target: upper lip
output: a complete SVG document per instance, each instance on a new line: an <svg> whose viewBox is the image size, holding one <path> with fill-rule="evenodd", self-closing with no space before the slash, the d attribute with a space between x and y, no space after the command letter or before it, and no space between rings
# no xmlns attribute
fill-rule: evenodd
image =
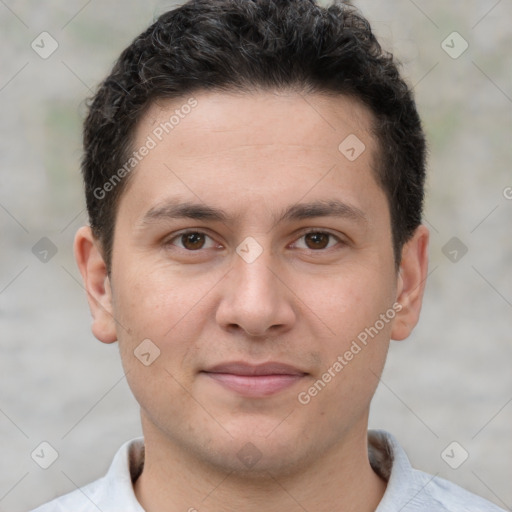
<svg viewBox="0 0 512 512"><path fill-rule="evenodd" d="M287 364L276 362L269 362L261 364L254 364L238 361L236 362L227 362L216 365L204 371L208 373L220 373L251 376L268 375L304 375L306 372Z"/></svg>

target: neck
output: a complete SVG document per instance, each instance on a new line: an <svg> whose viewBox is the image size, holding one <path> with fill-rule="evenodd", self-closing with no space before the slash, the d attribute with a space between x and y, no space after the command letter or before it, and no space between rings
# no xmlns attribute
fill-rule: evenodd
<svg viewBox="0 0 512 512"><path fill-rule="evenodd" d="M144 470L134 486L136 497L147 512L225 512L230 511L259 512L263 509L270 512L314 510L320 512L338 510L346 512L370 512L376 509L384 493L386 485L374 472L369 464L366 431L358 427L358 435L348 434L345 439L320 457L303 462L300 470L289 470L285 473L267 471L254 477L242 476L235 471L228 471L212 466L173 443L152 425L143 422L145 441L145 457Z"/></svg>

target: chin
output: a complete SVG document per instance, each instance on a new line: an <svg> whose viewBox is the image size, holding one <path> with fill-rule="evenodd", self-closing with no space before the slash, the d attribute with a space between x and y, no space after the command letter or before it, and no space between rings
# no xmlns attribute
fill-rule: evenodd
<svg viewBox="0 0 512 512"><path fill-rule="evenodd" d="M233 445L226 447L224 451L220 449L213 453L210 452L207 456L210 460L210 463L222 472L227 472L244 479L267 480L271 477L282 477L293 474L297 467L302 467L301 461L304 456L297 452L297 442L286 446L282 446L278 450L271 442L264 445L262 439L248 440L243 442L237 450L233 451Z"/></svg>
<svg viewBox="0 0 512 512"><path fill-rule="evenodd" d="M308 449L303 443L304 436L294 434L288 426L275 421L265 421L264 428L258 427L257 420L253 419L250 424L243 426L238 423L236 431L228 428L233 437L225 438L221 440L212 440L211 444L204 453L200 455L202 459L209 459L210 463L222 472L231 472L244 478L268 479L270 474L277 477L293 473L297 467L303 466L304 461L315 448Z"/></svg>

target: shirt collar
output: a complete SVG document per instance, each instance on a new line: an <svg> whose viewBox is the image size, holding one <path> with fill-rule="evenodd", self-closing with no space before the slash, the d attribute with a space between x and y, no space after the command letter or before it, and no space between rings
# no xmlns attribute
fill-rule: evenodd
<svg viewBox="0 0 512 512"><path fill-rule="evenodd" d="M131 512L144 512L136 497L133 485L142 472L144 464L144 440L142 436L122 444L115 456L107 473L103 479L102 491L102 495L99 500L105 510L123 510Z"/></svg>
<svg viewBox="0 0 512 512"><path fill-rule="evenodd" d="M375 512L396 512L398 503L405 508L409 503L413 504L418 499L422 500L426 497L421 495L423 490L429 482L425 482L425 478L415 478L417 472L411 466L407 456L395 438L387 432L380 430L368 430L368 439L369 459L373 470L387 482L387 487L384 495ZM113 460L109 470L103 480L103 491L100 502L105 504L105 510L126 510L132 512L144 512L135 495L133 484L142 472L144 464L144 439L140 437L127 442L120 447Z"/></svg>

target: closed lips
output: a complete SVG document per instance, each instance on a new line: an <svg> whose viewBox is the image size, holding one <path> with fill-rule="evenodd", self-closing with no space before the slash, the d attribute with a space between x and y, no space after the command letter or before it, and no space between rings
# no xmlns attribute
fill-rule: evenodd
<svg viewBox="0 0 512 512"><path fill-rule="evenodd" d="M275 394L292 386L308 374L292 366L281 363L268 363L257 365L251 365L241 362L232 362L217 365L202 373L226 389L240 396L251 398L260 398Z"/></svg>
<svg viewBox="0 0 512 512"><path fill-rule="evenodd" d="M267 363L256 365L251 365L247 363L239 362L234 362L230 363L225 363L217 365L205 371L207 373L220 373L245 376L257 376L280 375L305 375L306 373L290 365L279 363Z"/></svg>

